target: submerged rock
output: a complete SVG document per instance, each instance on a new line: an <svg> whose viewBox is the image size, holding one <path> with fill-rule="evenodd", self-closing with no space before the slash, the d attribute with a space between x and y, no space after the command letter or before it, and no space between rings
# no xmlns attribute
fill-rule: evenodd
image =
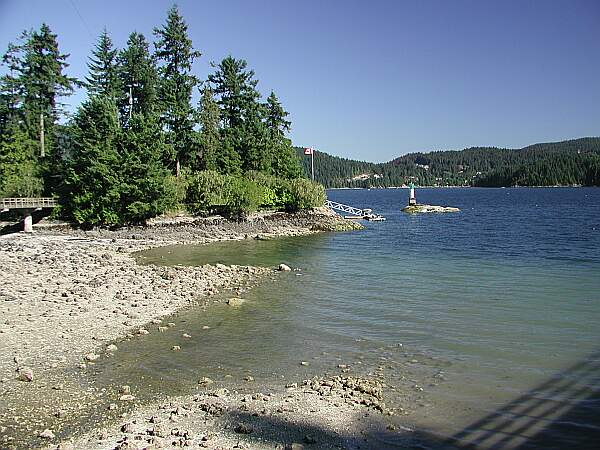
<svg viewBox="0 0 600 450"><path fill-rule="evenodd" d="M247 301L241 298L231 298L227 300L227 304L230 306L234 307L238 307Z"/></svg>

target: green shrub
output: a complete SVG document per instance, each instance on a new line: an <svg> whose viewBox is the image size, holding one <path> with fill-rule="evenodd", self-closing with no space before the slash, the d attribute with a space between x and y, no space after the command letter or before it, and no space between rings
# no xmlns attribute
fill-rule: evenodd
<svg viewBox="0 0 600 450"><path fill-rule="evenodd" d="M300 178L288 181L289 185L290 200L286 205L286 209L293 211L323 206L326 199L325 190L323 185L306 179Z"/></svg>
<svg viewBox="0 0 600 450"><path fill-rule="evenodd" d="M202 171L194 175L189 181L186 200L190 211L197 213L220 213L237 217L243 217L261 208L285 209L292 211L308 208L322 206L325 200L325 192L323 186L305 179L288 180L275 177L258 172L248 172L245 177L237 175L226 175L213 171Z"/></svg>
<svg viewBox="0 0 600 450"><path fill-rule="evenodd" d="M244 217L252 212L257 211L263 200L263 189L255 182L246 178L230 176L230 190L228 194L227 208L230 215L240 217Z"/></svg>

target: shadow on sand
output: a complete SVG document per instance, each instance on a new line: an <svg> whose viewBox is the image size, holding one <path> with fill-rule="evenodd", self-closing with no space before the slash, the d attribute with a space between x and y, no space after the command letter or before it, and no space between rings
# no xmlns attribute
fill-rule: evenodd
<svg viewBox="0 0 600 450"><path fill-rule="evenodd" d="M250 439L269 443L294 442L304 443L305 448L390 449L515 449L519 450L540 449L573 449L590 450L600 448L600 352L591 355L485 417L471 424L451 437L443 437L421 431L388 431L383 423L370 417L360 418L362 433L350 424L345 433L338 434L329 432L317 426L310 427L303 426L271 416L253 416L249 413L235 412L231 414L231 419L250 426L254 430ZM306 445L307 436L318 440L313 445Z"/></svg>

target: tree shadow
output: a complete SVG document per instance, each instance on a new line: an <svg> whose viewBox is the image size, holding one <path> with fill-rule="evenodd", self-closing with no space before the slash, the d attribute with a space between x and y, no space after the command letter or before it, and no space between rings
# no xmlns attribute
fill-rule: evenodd
<svg viewBox="0 0 600 450"><path fill-rule="evenodd" d="M272 444L276 448L285 448L280 446L284 444L289 446L293 443L301 443L305 449L373 449L382 450L420 448L429 448L436 441L438 445L441 441L431 436L415 433L409 430L389 431L382 420L376 418L375 414L357 414L350 423L343 425L343 431L336 432L331 430L327 427L316 424L309 424L271 415L266 416L253 414L249 412L236 410L228 413L228 419L235 423L241 424L252 431L244 440L249 443L251 449L253 443ZM429 443L426 447L422 446L426 439Z"/></svg>

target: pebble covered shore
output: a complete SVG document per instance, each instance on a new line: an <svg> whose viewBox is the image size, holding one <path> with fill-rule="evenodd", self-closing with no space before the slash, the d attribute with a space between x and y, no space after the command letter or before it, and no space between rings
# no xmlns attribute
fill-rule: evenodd
<svg viewBox="0 0 600 450"><path fill-rule="evenodd" d="M169 244L200 243L238 239L258 239L359 228L352 222L345 221L324 209L294 214L277 213L256 215L243 222L231 222L219 218L196 219L185 216L155 221L148 226L123 229L82 231L66 227L38 228L32 236L20 233L0 236L0 448L46 447L51 448L171 448L185 446L212 448L355 448L363 439L360 431L377 422L365 417L387 413L378 381L345 375L332 379L300 380L275 392L256 392L248 393L250 379L241 381L246 387L239 392L213 388L211 379L199 379L201 393L177 398L162 398L151 404L137 405L135 394L128 386L96 386L85 374L100 358L109 358L117 351L116 339L143 339L146 334L170 327L168 316L183 308L206 306L214 301L216 293L228 291L233 298L279 268L209 265L194 267L162 267L136 264L131 252Z"/></svg>

